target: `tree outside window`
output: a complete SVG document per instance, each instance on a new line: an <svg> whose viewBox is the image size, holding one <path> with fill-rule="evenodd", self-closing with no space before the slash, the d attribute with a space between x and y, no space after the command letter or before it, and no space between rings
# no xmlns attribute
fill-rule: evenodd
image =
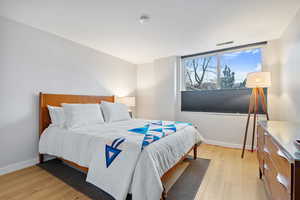
<svg viewBox="0 0 300 200"><path fill-rule="evenodd" d="M197 91L210 90L241 89L245 88L246 79L247 73L252 72L261 71L261 48L254 48L256 49L251 49L232 52L228 52L198 57L189 57L184 59L182 63L183 67L184 75L184 86L183 90L188 91Z"/></svg>

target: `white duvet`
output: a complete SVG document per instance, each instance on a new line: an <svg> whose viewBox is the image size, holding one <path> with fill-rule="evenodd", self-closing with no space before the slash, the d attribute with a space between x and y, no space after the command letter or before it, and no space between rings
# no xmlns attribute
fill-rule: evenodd
<svg viewBox="0 0 300 200"><path fill-rule="evenodd" d="M169 169L177 163L180 159L194 144L199 142L200 138L199 134L195 128L191 126L188 126L145 147L139 155L127 187L128 193L132 193L132 200L159 200L163 189L160 177ZM39 153L52 155L66 159L76 163L79 165L90 168L94 156L97 149L101 143L111 137L111 135L120 135L120 133L125 133L130 129L131 129L143 126L149 121L145 120L133 119L128 121L116 122L108 124L102 124L82 127L72 131L54 126L50 126L45 130L40 139L39 148Z"/></svg>

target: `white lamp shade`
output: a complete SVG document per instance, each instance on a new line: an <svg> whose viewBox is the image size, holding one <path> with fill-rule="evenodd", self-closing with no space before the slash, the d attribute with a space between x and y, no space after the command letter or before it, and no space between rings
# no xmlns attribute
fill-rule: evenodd
<svg viewBox="0 0 300 200"><path fill-rule="evenodd" d="M247 75L246 86L248 88L266 88L271 87L271 73L269 72L252 72L254 73L250 73Z"/></svg>
<svg viewBox="0 0 300 200"><path fill-rule="evenodd" d="M129 107L135 107L135 97L118 97L117 100L118 103L121 103L127 105Z"/></svg>

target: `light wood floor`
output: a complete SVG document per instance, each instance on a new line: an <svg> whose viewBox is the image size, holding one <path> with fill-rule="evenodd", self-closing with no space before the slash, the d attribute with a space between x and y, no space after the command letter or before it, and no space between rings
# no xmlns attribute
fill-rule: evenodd
<svg viewBox="0 0 300 200"><path fill-rule="evenodd" d="M221 147L209 145L202 145L199 149L198 156L204 158L211 159L211 162L207 172L195 199L198 200L267 200L266 193L264 189L261 181L258 177L258 164L256 156L256 153L246 152L245 156L243 160L241 158L241 150Z"/></svg>
<svg viewBox="0 0 300 200"><path fill-rule="evenodd" d="M255 153L247 153L243 161L240 157L241 150L220 147L202 144L199 148L198 152L198 156L204 158L211 159L210 165L195 199L198 200L266 200L266 195L261 182L258 178L258 165ZM35 166L9 174L0 177L0 200L54 200L58 199L69 200L85 200L89 199L88 197L71 188L71 187L38 167Z"/></svg>

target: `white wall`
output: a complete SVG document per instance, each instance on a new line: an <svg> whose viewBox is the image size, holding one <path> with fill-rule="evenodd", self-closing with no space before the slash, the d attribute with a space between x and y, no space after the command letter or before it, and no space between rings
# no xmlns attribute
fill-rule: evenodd
<svg viewBox="0 0 300 200"><path fill-rule="evenodd" d="M138 66L138 81L137 85L138 89L138 117L145 118L174 120L188 121L193 123L198 129L206 143L216 144L226 146L238 148L242 146L247 116L246 114L227 114L217 113L195 112L181 112L181 96L179 79L180 81L180 67L179 65L180 59L173 57L170 57L156 60L152 63ZM263 63L263 67L265 71L272 71L272 79L277 80L280 67L280 62L278 58L279 53L276 49L279 45L279 41L275 40L270 42L262 49ZM274 120L279 119L279 112L276 108L280 103L278 102L279 88L278 84L275 84L273 88L269 90L268 99L269 97L269 103L270 117ZM248 130L248 145L250 144L252 132L252 120ZM265 117L260 115L258 119L265 119ZM161 82L157 81L159 80L164 80Z"/></svg>
<svg viewBox="0 0 300 200"><path fill-rule="evenodd" d="M280 79L281 87L281 93L280 97L281 107L281 119L286 120L296 121L300 121L300 9L298 13L288 27L282 36L280 41L281 43L281 60L281 81Z"/></svg>
<svg viewBox="0 0 300 200"><path fill-rule="evenodd" d="M134 95L136 87L136 66L132 64L111 56L80 45L70 41L6 19L0 17L0 110L0 174L10 169L20 167L24 165L29 165L36 161L38 146L38 92L85 94L108 95Z"/></svg>
<svg viewBox="0 0 300 200"><path fill-rule="evenodd" d="M145 64L138 66L137 71L137 106L136 104L137 110L137 114L136 112L137 117L142 117L148 119L155 119L156 115L156 110L155 103L156 105L155 96L155 81L153 80L155 77L154 67L154 63L147 63L149 64Z"/></svg>
<svg viewBox="0 0 300 200"><path fill-rule="evenodd" d="M151 63L139 65L137 69L137 89L138 87L137 97L138 101L137 106L138 110L137 115L139 117L152 119L175 120L176 96L176 77L176 57L168 57L166 58L159 59Z"/></svg>
<svg viewBox="0 0 300 200"><path fill-rule="evenodd" d="M281 103L280 101L281 89L281 66L280 51L281 47L280 40L278 39L276 40L268 41L268 45L267 45L263 48L262 55L262 60L264 71L270 71L271 73L272 86L268 89L268 109L269 115L271 120L280 120L281 111L280 107Z"/></svg>

